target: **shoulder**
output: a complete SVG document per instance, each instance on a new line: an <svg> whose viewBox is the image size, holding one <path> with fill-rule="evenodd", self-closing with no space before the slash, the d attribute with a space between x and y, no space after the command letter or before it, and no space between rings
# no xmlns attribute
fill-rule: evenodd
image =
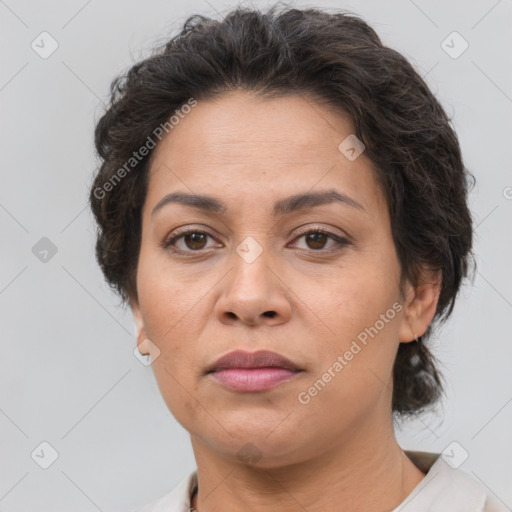
<svg viewBox="0 0 512 512"><path fill-rule="evenodd" d="M420 452L403 450L407 455L422 471L426 472L426 476L399 507L395 508L392 512L443 512L510 512L510 510L485 487L479 482L467 473L459 468L454 468L445 459L441 453Z"/></svg>
<svg viewBox="0 0 512 512"><path fill-rule="evenodd" d="M159 498L148 503L142 507L129 511L132 512L191 512L190 497L193 488L197 482L197 471L194 470L181 480L175 488L170 492Z"/></svg>

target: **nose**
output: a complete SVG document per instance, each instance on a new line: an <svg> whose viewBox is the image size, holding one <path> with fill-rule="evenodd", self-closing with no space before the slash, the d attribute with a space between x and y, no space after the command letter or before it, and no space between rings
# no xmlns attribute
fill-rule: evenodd
<svg viewBox="0 0 512 512"><path fill-rule="evenodd" d="M249 262L240 257L238 253L233 253L233 268L222 282L224 286L215 306L215 314L221 323L228 325L244 324L252 326L263 325L280 325L290 320L292 309L290 302L289 286L284 281L275 267L264 252L254 261Z"/></svg>

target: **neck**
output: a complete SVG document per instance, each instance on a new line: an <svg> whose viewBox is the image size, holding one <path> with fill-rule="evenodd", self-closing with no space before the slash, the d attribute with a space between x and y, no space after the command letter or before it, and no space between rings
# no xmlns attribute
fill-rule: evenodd
<svg viewBox="0 0 512 512"><path fill-rule="evenodd" d="M379 512L395 508L406 498L425 476L408 458L397 443L393 434L384 440L380 437L368 437L368 433L360 431L356 434L351 433L350 442L342 441L314 458L284 466L270 467L245 465L233 458L220 457L205 446L197 438L191 437L197 463L199 491L191 502L192 508L199 512L208 512L220 510L226 512L255 511L268 512L276 510L280 512L295 512L300 509L315 512L334 510L341 512Z"/></svg>

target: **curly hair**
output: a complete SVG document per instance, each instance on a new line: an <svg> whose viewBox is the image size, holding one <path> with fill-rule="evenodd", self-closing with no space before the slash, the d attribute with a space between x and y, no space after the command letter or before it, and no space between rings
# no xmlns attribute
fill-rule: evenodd
<svg viewBox="0 0 512 512"><path fill-rule="evenodd" d="M357 15L343 11L332 13L310 8L302 10L274 5L266 13L238 6L220 20L194 14L186 20L180 32L112 81L109 105L95 127L95 145L101 164L90 189L90 204L98 225L96 248L96 257L107 281L126 303L137 298L136 276L141 239L141 210L146 196L152 149L134 159L135 150L146 145L151 135L192 98L196 101L205 101L237 89L269 96L304 94L320 99L349 115L357 137L364 142L366 155L374 165L377 179L386 199L393 235L403 278L416 285L422 268L442 271L442 280L435 317L427 330L415 343L400 343L394 364L392 410L398 417L416 414L435 404L444 392L441 374L434 356L425 343L431 336L434 322L444 322L452 312L458 291L469 270L473 232L467 197L473 177L464 166L457 137L443 108L417 72L402 54L383 45L375 31Z"/></svg>

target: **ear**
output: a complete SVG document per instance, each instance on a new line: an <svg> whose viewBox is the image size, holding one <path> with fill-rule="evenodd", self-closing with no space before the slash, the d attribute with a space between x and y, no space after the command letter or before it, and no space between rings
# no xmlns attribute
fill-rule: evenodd
<svg viewBox="0 0 512 512"><path fill-rule="evenodd" d="M413 286L409 281L406 282L404 312L399 330L399 341L405 343L413 341L418 337L424 334L434 318L441 288L442 276L441 270L435 271L423 269L420 276L417 286Z"/></svg>
<svg viewBox="0 0 512 512"><path fill-rule="evenodd" d="M139 351L142 355L150 355L150 342L147 336L145 331L144 322L142 314L139 303L135 300L130 300L130 307L134 318L136 329L137 343Z"/></svg>

